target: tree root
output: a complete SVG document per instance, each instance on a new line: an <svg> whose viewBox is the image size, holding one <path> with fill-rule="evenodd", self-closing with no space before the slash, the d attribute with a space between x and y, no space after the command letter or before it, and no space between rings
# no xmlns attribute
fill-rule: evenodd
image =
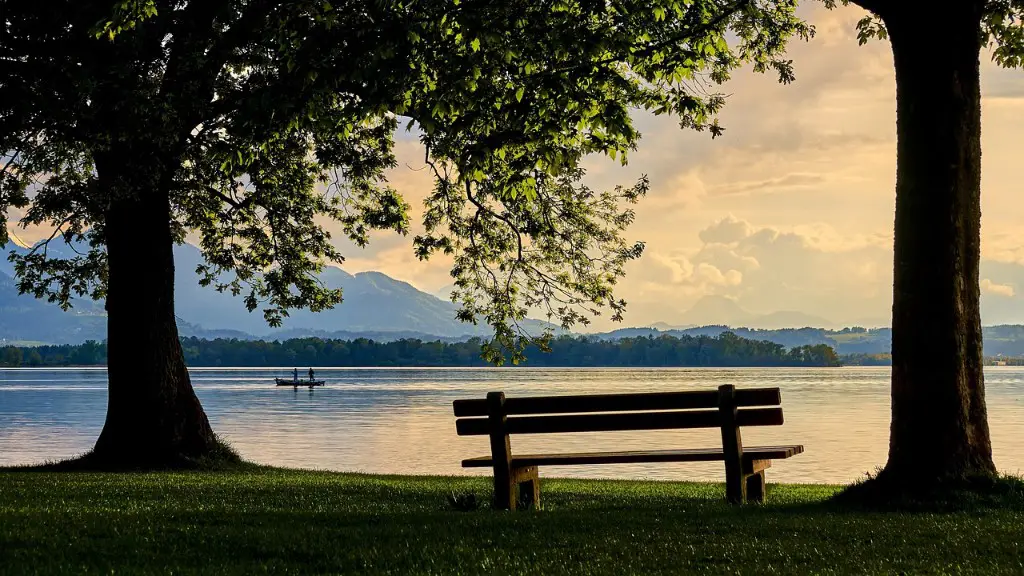
<svg viewBox="0 0 1024 576"><path fill-rule="evenodd" d="M210 449L199 455L188 455L180 454L164 455L150 454L142 459L127 458L122 454L100 453L92 451L75 458L28 468L36 471L132 472L186 470L205 471L236 470L256 466L244 461L230 446L217 438Z"/></svg>
<svg viewBox="0 0 1024 576"><path fill-rule="evenodd" d="M884 469L873 475L869 474L867 479L852 484L834 496L831 501L839 506L881 510L927 511L958 511L997 508L1012 508L1024 510L1024 478L1015 476L979 473L931 479L908 479Z"/></svg>

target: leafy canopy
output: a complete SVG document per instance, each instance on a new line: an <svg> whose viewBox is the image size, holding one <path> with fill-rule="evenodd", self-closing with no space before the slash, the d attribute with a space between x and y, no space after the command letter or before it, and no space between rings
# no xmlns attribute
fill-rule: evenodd
<svg viewBox="0 0 1024 576"><path fill-rule="evenodd" d="M1002 67L1009 68L1020 68L1024 63L1024 0L956 0L960 3L979 5L981 12L981 33L985 46L991 49L992 60ZM916 8L894 0L822 0L826 8L833 9L840 4L844 5L855 4L871 12L857 22L858 41L861 46L872 39L884 40L888 38L888 32L885 25L885 18L899 13L910 14L918 19L922 25L927 25L926 17L941 13L945 8L940 8L929 14L917 13Z"/></svg>
<svg viewBox="0 0 1024 576"><path fill-rule="evenodd" d="M21 289L69 307L76 296L106 296L105 220L111 206L128 199L170 202L175 239L196 238L208 263L198 268L202 283L243 296L249 311L260 309L270 324L278 326L290 308L322 309L340 303L341 293L321 286L316 274L326 262L343 262L327 228L334 221L354 243L365 246L373 229L409 232L408 203L386 182L385 171L394 166L393 135L402 123L417 129L436 183L426 202L425 234L413 239L418 257L450 253L463 320L489 322L499 337L486 356L498 362L503 347L517 354L527 342L517 323L538 306L559 324L569 327L608 307L617 318L625 306L612 290L626 263L640 255L643 244L626 242L624 233L634 216L629 206L647 191L647 180L601 193L584 186L580 161L593 152L624 160L640 139L629 115L633 107L675 117L683 127L721 134L716 115L725 100L715 87L744 63L791 81L792 64L781 55L789 37L808 38L814 31L794 15L796 0L569 0L492 2L488 0L151 0L26 2L1 0L4 14L0 50L0 219L11 207L23 209L21 224L49 226L55 240L71 243L80 254L65 260L49 257L45 241L27 256L14 257Z"/></svg>

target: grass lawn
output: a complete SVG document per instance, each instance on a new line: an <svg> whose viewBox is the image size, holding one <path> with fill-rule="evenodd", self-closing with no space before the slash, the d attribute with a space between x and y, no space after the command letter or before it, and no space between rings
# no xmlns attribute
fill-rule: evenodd
<svg viewBox="0 0 1024 576"><path fill-rule="evenodd" d="M474 492L484 502L490 494L486 478L390 477L253 468L247 471L134 474L0 472L0 574L63 573L326 573L644 574L659 573L826 574L839 573L1024 574L1024 506L943 513L882 513L843 509L827 502L836 487L769 484L768 505L733 507L722 503L722 484L608 481L543 480L543 512L499 513L484 509L461 513L450 507L448 494Z"/></svg>

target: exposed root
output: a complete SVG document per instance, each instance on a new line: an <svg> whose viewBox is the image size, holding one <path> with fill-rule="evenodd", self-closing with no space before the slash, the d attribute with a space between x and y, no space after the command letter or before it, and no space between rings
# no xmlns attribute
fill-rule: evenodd
<svg viewBox="0 0 1024 576"><path fill-rule="evenodd" d="M884 469L874 475L868 475L867 479L853 484L833 497L832 501L839 505L861 508L885 510L922 511L950 511L986 508L1015 508L1024 509L1024 478L983 473L934 479L905 478Z"/></svg>
<svg viewBox="0 0 1024 576"><path fill-rule="evenodd" d="M101 453L91 451L81 456L66 460L22 469L41 471L124 472L139 471L204 470L208 471L227 470L235 470L255 466L246 462L228 445L217 438L210 449L199 455L174 454L170 455L147 454L142 458L126 458L124 454Z"/></svg>

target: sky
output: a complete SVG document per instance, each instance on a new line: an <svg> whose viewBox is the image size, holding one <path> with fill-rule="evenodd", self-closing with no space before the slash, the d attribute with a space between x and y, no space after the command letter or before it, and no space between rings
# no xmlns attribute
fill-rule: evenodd
<svg viewBox="0 0 1024 576"><path fill-rule="evenodd" d="M721 138L681 130L672 119L637 112L634 117L643 137L626 168L606 159L589 159L587 181L594 188L633 183L642 173L651 177L650 194L637 208L637 220L628 237L647 242L644 257L630 265L617 293L629 302L624 326L676 323L704 296L723 296L756 315L793 309L841 324L888 325L891 308L895 165L895 84L890 47L886 41L857 45L855 25L864 12L854 6L830 11L815 2L801 10L818 31L813 41L792 44L789 53L796 66L797 82L781 86L773 76L738 71L722 91L730 95L721 120L727 131ZM1000 69L983 57L983 323L1024 322L1024 213L1019 159L1024 146L1024 72ZM344 245L348 271L378 270L434 294L450 284L446 261L418 262L412 252L408 239L379 233L367 251ZM392 184L405 194L417 213L432 182L423 164L423 150L412 135L400 134L397 149L400 167L388 174ZM591 327L600 331L617 326L601 317Z"/></svg>
<svg viewBox="0 0 1024 576"><path fill-rule="evenodd" d="M792 44L789 53L795 64L797 81L783 86L772 76L739 70L721 90L730 96L720 118L727 131L719 138L680 129L674 119L637 112L633 118L644 136L626 168L606 158L588 159L586 181L593 189L633 183L644 173L652 180L649 195L637 206L637 219L627 237L647 243L644 257L630 264L616 294L629 302L623 325L684 324L689 310L707 296L727 298L753 315L796 310L841 325L888 326L891 308L895 165L895 84L890 45L883 40L857 45L855 23L866 13L854 6L828 11L815 1L801 6L802 15L818 29L814 40ZM983 57L982 306L983 324L1024 323L1024 197L1021 193L1020 154L1024 147L1024 71L1002 70ZM421 263L414 255L410 241L421 229L422 201L433 185L415 134L399 132L395 146L399 165L387 177L412 205L414 226L409 236L377 232L366 250L348 243L339 229L334 232L349 272L377 270L436 295L450 286L449 261L441 258ZM604 316L592 323L591 331L618 328Z"/></svg>

